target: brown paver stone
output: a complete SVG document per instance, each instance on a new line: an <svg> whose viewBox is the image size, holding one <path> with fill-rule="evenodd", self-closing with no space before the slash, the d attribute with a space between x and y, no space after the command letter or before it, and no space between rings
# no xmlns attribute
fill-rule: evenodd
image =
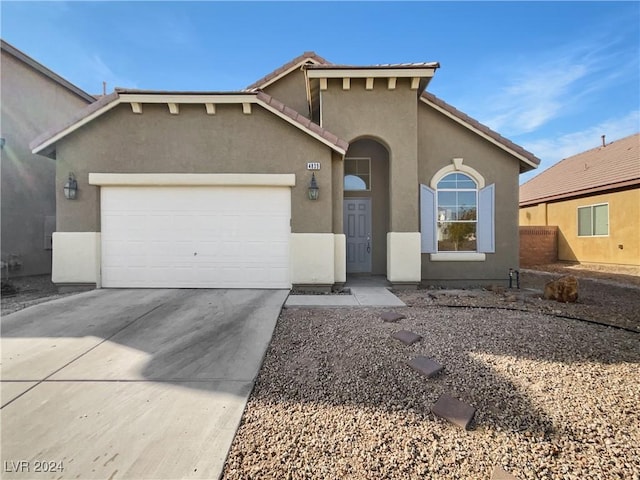
<svg viewBox="0 0 640 480"><path fill-rule="evenodd" d="M443 366L436 361L430 358L423 356L418 356L411 360L406 363L412 368L428 378L430 378L434 376L443 370Z"/></svg>
<svg viewBox="0 0 640 480"><path fill-rule="evenodd" d="M431 410L435 415L445 419L454 424L464 429L467 429L477 409L447 394L442 394Z"/></svg>
<svg viewBox="0 0 640 480"><path fill-rule="evenodd" d="M392 335L392 337L402 342L406 345L411 345L417 342L423 338L421 336L413 332L405 330L400 330Z"/></svg>
<svg viewBox="0 0 640 480"><path fill-rule="evenodd" d="M517 478L511 474L507 472L499 466L496 466L493 471L492 473L491 480L517 480Z"/></svg>
<svg viewBox="0 0 640 480"><path fill-rule="evenodd" d="M396 322L402 319L406 318L406 316L395 312L384 312L381 316L381 317L384 322Z"/></svg>

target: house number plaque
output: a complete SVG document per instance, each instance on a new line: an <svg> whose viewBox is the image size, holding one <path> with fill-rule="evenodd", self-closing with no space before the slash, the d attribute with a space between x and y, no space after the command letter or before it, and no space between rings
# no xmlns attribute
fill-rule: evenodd
<svg viewBox="0 0 640 480"><path fill-rule="evenodd" d="M320 170L321 166L320 162L308 162L307 165L307 170Z"/></svg>

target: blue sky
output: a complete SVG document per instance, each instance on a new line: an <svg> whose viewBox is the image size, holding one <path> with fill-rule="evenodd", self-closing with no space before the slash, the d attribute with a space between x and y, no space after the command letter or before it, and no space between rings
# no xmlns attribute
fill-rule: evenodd
<svg viewBox="0 0 640 480"><path fill-rule="evenodd" d="M640 131L640 2L262 2L10 2L1 2L1 37L89 93L101 93L103 80L110 92L115 86L167 90L239 90L305 51L313 50L333 63L362 64L437 61L442 64L427 90L536 154L543 161L540 170L521 176L521 183L561 159L599 145L602 133L611 141Z"/></svg>

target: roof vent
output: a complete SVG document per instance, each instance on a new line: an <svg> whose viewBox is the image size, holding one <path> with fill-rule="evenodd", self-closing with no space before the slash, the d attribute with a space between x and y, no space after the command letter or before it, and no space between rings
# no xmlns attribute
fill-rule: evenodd
<svg viewBox="0 0 640 480"><path fill-rule="evenodd" d="M605 147L606 145L605 137L606 137L605 135L601 135L602 143L602 147Z"/></svg>

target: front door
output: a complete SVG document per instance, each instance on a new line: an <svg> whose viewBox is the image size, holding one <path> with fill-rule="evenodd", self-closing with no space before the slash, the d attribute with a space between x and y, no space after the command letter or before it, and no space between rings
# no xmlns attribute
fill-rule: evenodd
<svg viewBox="0 0 640 480"><path fill-rule="evenodd" d="M344 198L344 230L346 237L346 265L347 273L371 273L371 198Z"/></svg>

